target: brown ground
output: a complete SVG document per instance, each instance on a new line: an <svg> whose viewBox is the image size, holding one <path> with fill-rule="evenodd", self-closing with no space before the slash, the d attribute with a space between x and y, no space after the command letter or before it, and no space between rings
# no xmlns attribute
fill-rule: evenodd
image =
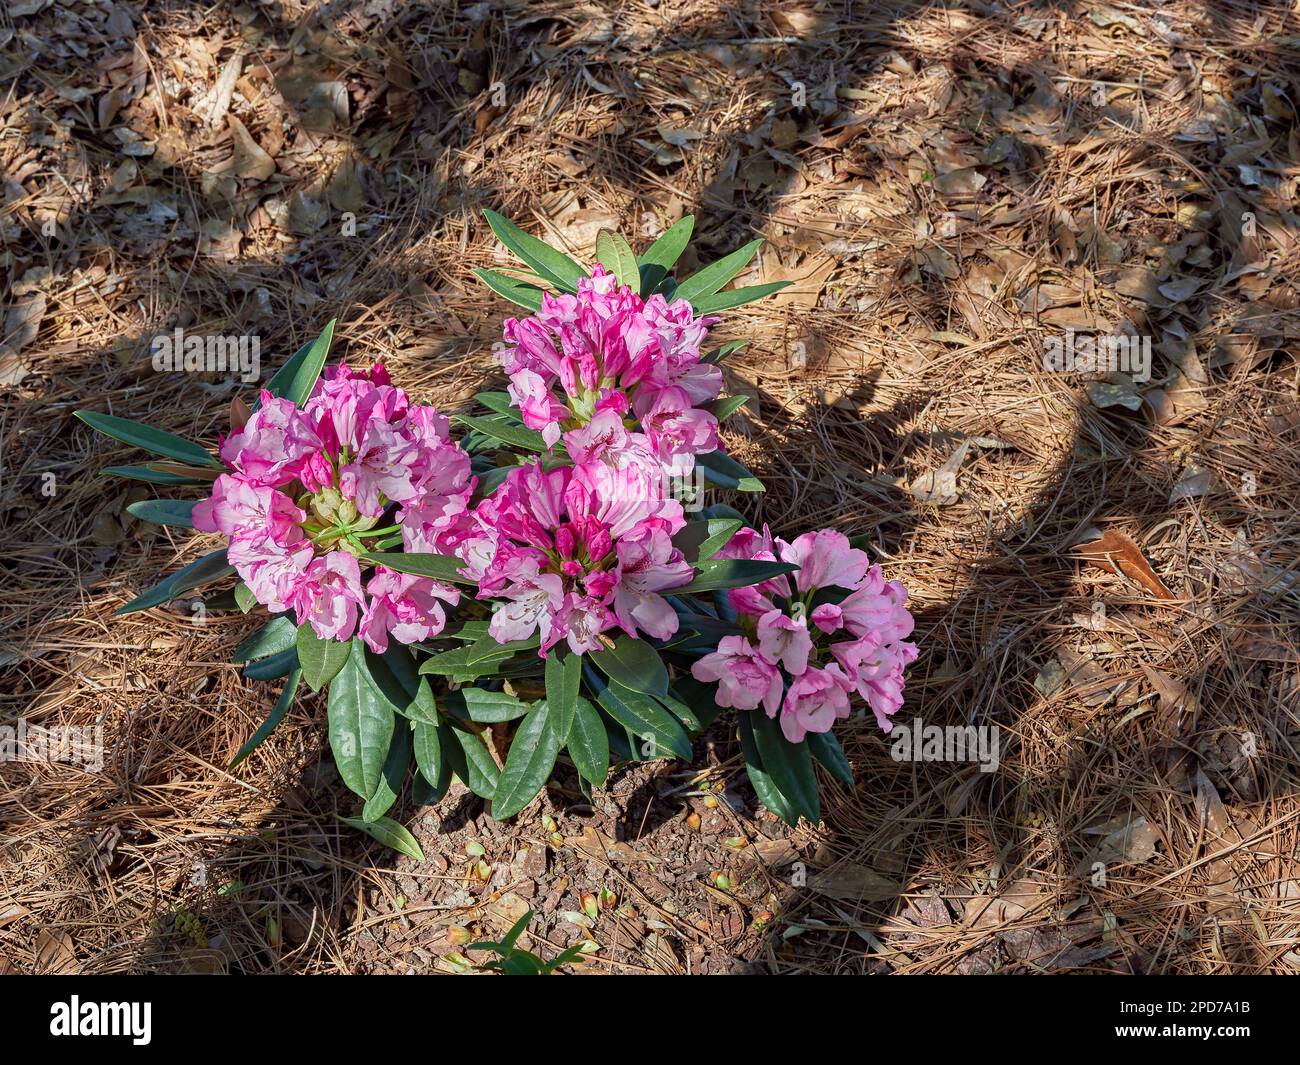
<svg viewBox="0 0 1300 1065"><path fill-rule="evenodd" d="M1293 972L1300 968L1298 628L1300 373L1296 359L1300 64L1287 4L1177 0L1162 4L524 3L149 4L12 1L0 19L2 271L11 288L0 358L3 526L0 720L104 725L108 761L96 775L66 765L0 764L0 970L357 972L455 969L453 926L496 937L529 905L541 953L592 938L591 971L1041 972ZM853 793L827 781L826 823L790 832L755 809L732 738L719 729L699 746L701 777L672 762L622 772L590 809L561 785L511 824L495 825L464 791L403 815L429 856L418 866L336 824L353 807L323 752L322 701L304 700L267 745L233 773L222 768L271 707L275 689L243 681L228 655L250 620L213 614L198 624L187 603L115 620L112 610L204 546L129 518L123 507L153 490L95 476L105 463L138 461L71 418L84 405L211 439L235 390L226 377L154 373L147 344L161 330L258 334L268 370L335 315L350 359L384 358L412 393L453 410L489 381L504 308L468 271L495 260L481 208L491 206L588 257L599 227L619 225L636 243L691 210L710 258L757 232L770 240L750 281L797 278L793 289L729 318L724 333L753 337L729 384L757 398L732 446L767 482L767 496L732 501L785 535L826 523L873 537L886 570L913 590L921 646L905 718L1001 726L1001 767L897 762L866 722L842 732L860 781ZM1104 331L1124 321L1156 345L1150 385L1042 372L1043 342L1068 327ZM1116 574L1069 552L1094 529L1129 534L1136 544ZM625 910L575 924L583 894L605 887ZM479 843L489 882L466 875Z"/></svg>

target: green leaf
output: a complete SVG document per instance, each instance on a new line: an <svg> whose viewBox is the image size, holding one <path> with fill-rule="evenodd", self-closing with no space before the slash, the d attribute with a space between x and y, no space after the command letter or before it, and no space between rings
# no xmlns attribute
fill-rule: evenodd
<svg viewBox="0 0 1300 1065"><path fill-rule="evenodd" d="M763 560L729 559L703 561L696 564L697 575L688 585L671 589L672 595L696 594L707 591L753 585L776 576L794 571L799 567L789 563Z"/></svg>
<svg viewBox="0 0 1300 1065"><path fill-rule="evenodd" d="M289 400L300 408L310 395L323 369L329 354L337 318L329 322L322 333L314 340L305 345L276 372L266 386L273 396Z"/></svg>
<svg viewBox="0 0 1300 1065"><path fill-rule="evenodd" d="M397 716L391 703L377 688L371 678L362 647L356 647L329 688L328 705L329 736L332 751L342 779L352 791L364 799L369 799L379 786L396 723Z"/></svg>
<svg viewBox="0 0 1300 1065"><path fill-rule="evenodd" d="M712 412L720 424L747 404L751 397L743 394L731 396L713 403Z"/></svg>
<svg viewBox="0 0 1300 1065"><path fill-rule="evenodd" d="M259 659L248 664L243 671L243 676L254 681L268 681L289 675L298 666L296 649L291 647L286 651Z"/></svg>
<svg viewBox="0 0 1300 1065"><path fill-rule="evenodd" d="M445 790L446 783L443 779L450 765L443 757L441 745L441 727L421 721L415 721L412 728L413 750L417 767L434 792Z"/></svg>
<svg viewBox="0 0 1300 1065"><path fill-rule="evenodd" d="M640 274L636 255L623 236L613 230L601 229L598 234L596 244L596 253L598 261L614 274L620 286L627 286L639 292L640 287Z"/></svg>
<svg viewBox="0 0 1300 1065"><path fill-rule="evenodd" d="M822 733L808 733L805 740L815 759L837 779L846 784L854 785L854 774L840 743L830 731Z"/></svg>
<svg viewBox="0 0 1300 1065"><path fill-rule="evenodd" d="M419 673L458 677L474 677L494 674L499 672L500 664L513 654L512 652L496 660L487 660L471 666L470 657L474 650L473 644L432 655L419 665Z"/></svg>
<svg viewBox="0 0 1300 1065"><path fill-rule="evenodd" d="M274 707L263 723L240 749L231 762L228 768L233 769L265 741L280 723L291 706L298 690L301 677L300 670L291 670Z"/></svg>
<svg viewBox="0 0 1300 1065"><path fill-rule="evenodd" d="M523 809L543 788L554 766L561 743L549 725L549 708L544 702L537 705L523 720L515 732L496 789L492 805L492 818L500 820L513 816Z"/></svg>
<svg viewBox="0 0 1300 1065"><path fill-rule="evenodd" d="M541 310L543 289L533 284L516 279L498 271L481 268L474 268L473 272L491 289L511 302L534 312Z"/></svg>
<svg viewBox="0 0 1300 1065"><path fill-rule="evenodd" d="M323 640L316 636L309 622L297 627L295 641L299 663L305 679L312 691L318 692L333 679L345 664L353 646L351 641L329 639Z"/></svg>
<svg viewBox="0 0 1300 1065"><path fill-rule="evenodd" d="M580 265L566 255L527 233L519 227L493 210L484 210L484 216L498 240L542 277L553 282L566 292L575 292L578 280L589 275Z"/></svg>
<svg viewBox="0 0 1300 1065"><path fill-rule="evenodd" d="M546 700L550 710L552 729L561 745L567 742L572 724L575 704L580 694L582 671L582 657L557 646L551 649L545 663L545 680Z"/></svg>
<svg viewBox="0 0 1300 1065"><path fill-rule="evenodd" d="M653 698L639 691L632 691L612 681L596 695L598 701L614 720L641 738L652 741L656 752L652 757L663 756L670 752L687 761L692 757L691 741L679 722Z"/></svg>
<svg viewBox="0 0 1300 1065"><path fill-rule="evenodd" d="M752 475L743 465L720 450L697 455L696 462L705 481L718 487L748 492L764 492L765 488L760 480Z"/></svg>
<svg viewBox="0 0 1300 1065"><path fill-rule="evenodd" d="M162 604L189 590L222 578L235 571L226 561L226 549L222 548L202 557L166 578L153 588L116 610L115 615L121 616Z"/></svg>
<svg viewBox="0 0 1300 1065"><path fill-rule="evenodd" d="M484 391L476 394L474 398L481 405L498 414L519 421L520 415L519 410L513 406L508 393L497 391Z"/></svg>
<svg viewBox="0 0 1300 1065"><path fill-rule="evenodd" d="M675 297L685 299L694 306L696 301L716 292L742 272L757 253L764 241L759 238L700 270L678 284Z"/></svg>
<svg viewBox="0 0 1300 1065"><path fill-rule="evenodd" d="M168 486L179 486L211 484L211 480L207 478L187 477L183 475L164 471L154 470L147 466L138 466L130 465L106 467L101 471L101 475L121 477Z"/></svg>
<svg viewBox="0 0 1300 1065"><path fill-rule="evenodd" d="M498 767L477 732L452 722L449 728L463 754L458 768L465 783L476 795L491 800L495 794L500 774Z"/></svg>
<svg viewBox="0 0 1300 1065"><path fill-rule="evenodd" d="M726 343L705 355L701 361L712 364L719 364L730 355L748 345L750 341L746 339L738 339Z"/></svg>
<svg viewBox="0 0 1300 1065"><path fill-rule="evenodd" d="M658 653L648 641L623 634L616 639L613 647L589 654L588 658L613 680L634 691L656 694L666 693L668 685L668 672Z"/></svg>
<svg viewBox="0 0 1300 1065"><path fill-rule="evenodd" d="M676 678L670 691L670 695L688 707L700 725L701 731L705 730L716 720L723 710L716 702L716 685L707 685L688 675Z"/></svg>
<svg viewBox="0 0 1300 1065"><path fill-rule="evenodd" d="M755 742L750 712L742 712L739 716L739 733L747 774L758 798L767 808L787 824L796 827L800 816L789 800L776 786L771 777L765 770Z"/></svg>
<svg viewBox="0 0 1300 1065"><path fill-rule="evenodd" d="M233 662L243 662L278 654L295 647L296 627L290 618L282 615L272 618L260 628L238 644L233 653Z"/></svg>
<svg viewBox="0 0 1300 1065"><path fill-rule="evenodd" d="M405 827L388 817L383 817L373 822L367 822L359 818L337 817L340 822L365 833L386 846L418 861L425 861L424 855L417 841Z"/></svg>
<svg viewBox="0 0 1300 1065"><path fill-rule="evenodd" d="M447 694L444 701L449 711L477 723L499 723L515 720L527 714L532 706L504 692L487 690L475 687L467 687Z"/></svg>
<svg viewBox="0 0 1300 1065"><path fill-rule="evenodd" d="M225 469L220 461L201 446L184 438L148 425L93 411L82 410L74 413L77 418L97 431L127 444L144 449L158 455L194 465Z"/></svg>
<svg viewBox="0 0 1300 1065"><path fill-rule="evenodd" d="M452 415L454 420L505 444L532 452L541 453L549 450L540 432L525 427L517 423L498 418L478 417L466 415Z"/></svg>
<svg viewBox="0 0 1300 1065"><path fill-rule="evenodd" d="M708 520L707 527L709 535L700 545L695 561L707 561L718 551L727 545L744 524L743 519L720 518Z"/></svg>
<svg viewBox="0 0 1300 1065"><path fill-rule="evenodd" d="M692 305L697 314L708 314L730 309L762 299L789 286L793 282L787 281L777 281L723 291L702 297L698 301L693 301Z"/></svg>
<svg viewBox="0 0 1300 1065"><path fill-rule="evenodd" d="M363 651L372 682L397 713L410 720L436 724L439 720L437 704L428 680L420 675L410 652L405 646L391 641L388 650L381 656L366 647Z"/></svg>
<svg viewBox="0 0 1300 1065"><path fill-rule="evenodd" d="M408 722L402 721L396 723L378 784L372 795L367 798L362 813L362 819L368 822L374 822L384 815L393 806L401 792L411 758L412 732Z"/></svg>
<svg viewBox="0 0 1300 1065"><path fill-rule="evenodd" d="M160 525L193 529L192 511L196 505L196 501L163 499L141 501L128 505L126 511L135 517Z"/></svg>
<svg viewBox="0 0 1300 1065"><path fill-rule="evenodd" d="M235 585L233 592L233 597L238 607L242 613L247 614L257 605L256 597L249 587L242 580Z"/></svg>
<svg viewBox="0 0 1300 1065"><path fill-rule="evenodd" d="M784 737L777 722L756 711L747 715L753 727L754 740L763 768L779 791L788 799L791 809L800 813L815 825L820 820L820 808L817 784L810 751L806 743L792 744Z"/></svg>
<svg viewBox="0 0 1300 1065"><path fill-rule="evenodd" d="M455 556L418 552L377 552L363 554L363 560L399 572L430 578L441 581L476 586L477 581L461 573L464 562Z"/></svg>
<svg viewBox="0 0 1300 1065"><path fill-rule="evenodd" d="M609 743L605 725L598 712L587 699L580 696L574 702L574 713L567 741L569 754L580 776L594 785L602 787L607 777L609 765Z"/></svg>
<svg viewBox="0 0 1300 1065"><path fill-rule="evenodd" d="M688 244L694 228L694 216L686 215L663 232L639 258L639 263L644 266L652 265L661 267L665 274L675 265Z"/></svg>

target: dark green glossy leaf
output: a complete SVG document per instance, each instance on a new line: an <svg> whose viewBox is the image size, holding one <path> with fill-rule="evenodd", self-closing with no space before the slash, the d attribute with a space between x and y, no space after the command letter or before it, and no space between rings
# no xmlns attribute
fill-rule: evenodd
<svg viewBox="0 0 1300 1065"><path fill-rule="evenodd" d="M572 724L575 704L580 692L582 672L582 658L557 645L549 651L545 666L545 680L546 700L550 710L552 729L561 745L567 742Z"/></svg>
<svg viewBox="0 0 1300 1065"><path fill-rule="evenodd" d="M364 554L363 560L395 571L434 579L440 581L471 585L478 584L475 580L460 573L464 563L458 557L433 553L413 552L375 552Z"/></svg>
<svg viewBox="0 0 1300 1065"><path fill-rule="evenodd" d="M496 789L492 807L492 816L498 820L513 816L523 809L543 788L553 768L561 744L549 725L549 708L544 701L530 711L515 731Z"/></svg>
<svg viewBox="0 0 1300 1065"><path fill-rule="evenodd" d="M649 695L628 689L612 681L597 693L597 700L611 717L637 736L652 743L653 751L648 757L666 756L670 753L689 761L692 756L691 742L680 723Z"/></svg>
<svg viewBox="0 0 1300 1065"><path fill-rule="evenodd" d="M334 758L342 779L353 792L367 800L374 794L379 786L398 719L392 704L376 687L367 668L363 645L354 645L354 651L330 686L328 700L329 737Z"/></svg>
<svg viewBox="0 0 1300 1065"><path fill-rule="evenodd" d="M515 304L535 312L541 310L543 289L533 284L516 279L498 271L482 268L474 268L473 272L493 291Z"/></svg>
<svg viewBox="0 0 1300 1065"><path fill-rule="evenodd" d="M576 769L582 778L597 786L603 785L608 774L610 750L605 724L598 712L587 699L580 696L574 701L574 713L567 742L568 751Z"/></svg>
<svg viewBox="0 0 1300 1065"><path fill-rule="evenodd" d="M290 618L282 615L272 618L238 645L233 652L233 660L238 663L281 653L295 646L296 626Z"/></svg>
<svg viewBox="0 0 1300 1065"><path fill-rule="evenodd" d="M395 724L391 741L383 766L379 782L375 790L365 803L362 813L362 820L369 822L376 821L391 809L401 792L411 760L412 734L410 723L399 719Z"/></svg>
<svg viewBox="0 0 1300 1065"><path fill-rule="evenodd" d="M686 215L663 232L639 258L640 264L644 266L656 265L662 268L665 274L675 265L688 244L694 228L694 216Z"/></svg>
<svg viewBox="0 0 1300 1065"><path fill-rule="evenodd" d="M789 801L791 809L800 813L815 825L821 819L818 789L810 751L806 743L792 744L782 734L779 724L758 711L747 714L753 727L754 739L763 768L775 786Z"/></svg>
<svg viewBox="0 0 1300 1065"><path fill-rule="evenodd" d="M640 275L636 256L624 237L612 230L602 229L597 235L596 252L598 261L614 275L620 286L627 286L639 292L640 282Z"/></svg>
<svg viewBox="0 0 1300 1065"><path fill-rule="evenodd" d="M542 277L568 292L574 292L579 279L587 276L586 271L576 262L544 242L532 236L493 210L485 210L484 215L497 239Z"/></svg>
<svg viewBox="0 0 1300 1065"><path fill-rule="evenodd" d="M696 463L705 481L718 487L753 493L766 491L760 479L754 476L741 464L723 452L715 451L702 454L696 456Z"/></svg>
<svg viewBox="0 0 1300 1065"><path fill-rule="evenodd" d="M222 548L202 557L166 578L153 588L116 610L115 615L124 615L153 607L169 601L184 592L230 575L235 570L226 562L226 550Z"/></svg>
<svg viewBox="0 0 1300 1065"><path fill-rule="evenodd" d="M243 676L250 680L267 681L286 676L298 666L296 650L292 646L286 651L248 663L243 670Z"/></svg>
<svg viewBox="0 0 1300 1065"><path fill-rule="evenodd" d="M705 560L696 564L697 575L689 584L671 590L675 596L736 587L749 586L797 569L793 564L775 561L740 559Z"/></svg>
<svg viewBox="0 0 1300 1065"><path fill-rule="evenodd" d="M549 450L540 432L527 428L521 424L499 417L478 417L466 415L453 415L453 420L514 448L536 453L544 452Z"/></svg>
<svg viewBox="0 0 1300 1065"><path fill-rule="evenodd" d="M329 322L322 333L314 340L305 345L281 367L265 387L272 395L288 400L301 408L310 395L323 369L329 354L337 318Z"/></svg>
<svg viewBox="0 0 1300 1065"><path fill-rule="evenodd" d="M193 529L192 512L196 504L194 500L142 500L127 506L127 512L138 518L155 524Z"/></svg>
<svg viewBox="0 0 1300 1065"><path fill-rule="evenodd" d="M164 430L118 417L93 411L82 410L74 413L77 418L97 431L120 441L164 457L193 465L224 469L220 461L198 444Z"/></svg>
<svg viewBox="0 0 1300 1065"><path fill-rule="evenodd" d="M788 798L780 791L764 768L755 742L750 712L740 712L738 722L739 732L747 774L760 802L787 824L793 827L798 825L799 814Z"/></svg>
<svg viewBox="0 0 1300 1065"><path fill-rule="evenodd" d="M625 633L616 638L613 648L591 653L586 657L614 681L632 690L654 694L661 694L667 692L668 682L667 669L655 648L646 640L633 637Z"/></svg>
<svg viewBox="0 0 1300 1065"><path fill-rule="evenodd" d="M692 305L697 314L707 314L735 308L762 299L779 291L790 285L791 281L778 281L717 292L694 301Z"/></svg>
<svg viewBox="0 0 1300 1065"><path fill-rule="evenodd" d="M764 240L760 238L750 242L719 260L705 267L677 285L675 297L685 299L694 306L697 301L716 292L741 273L758 252Z"/></svg>
<svg viewBox="0 0 1300 1065"><path fill-rule="evenodd" d="M477 732L453 722L450 726L450 730L458 744L461 754L457 768L464 781L471 791L483 798L490 800L494 797L500 774L498 767Z"/></svg>
<svg viewBox="0 0 1300 1065"><path fill-rule="evenodd" d="M835 777L845 784L852 785L854 781L854 774L840 743L833 733L808 733L805 740L815 759Z"/></svg>
<svg viewBox="0 0 1300 1065"><path fill-rule="evenodd" d="M323 640L316 636L309 622L297 627L295 638L299 664L305 680L312 691L319 691L333 679L345 664L353 647L353 642L331 639Z"/></svg>

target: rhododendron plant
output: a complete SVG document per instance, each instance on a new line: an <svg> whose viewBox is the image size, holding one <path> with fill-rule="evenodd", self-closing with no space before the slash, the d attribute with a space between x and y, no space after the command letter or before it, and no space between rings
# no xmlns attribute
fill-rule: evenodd
<svg viewBox="0 0 1300 1065"><path fill-rule="evenodd" d="M866 704L884 729L902 701L904 667L916 657L904 590L840 533L826 529L784 541L746 526L739 512L682 491L674 479L695 470L704 484L741 493L762 492L762 483L724 450L719 426L744 398L721 400L721 362L739 343L704 350L721 312L772 292L785 283L725 289L757 253L757 240L679 282L670 274L692 233L692 218L675 224L638 257L617 234L602 232L590 270L489 211L491 229L531 270L531 279L478 270L486 284L532 313L506 321L500 362L508 378L505 391L478 393L480 410L442 414L393 385L384 367L326 366L334 323L272 376L251 408L236 400L215 451L161 430L91 411L78 417L112 438L153 451L157 461L105 471L204 496L131 503L134 516L219 537L222 545L121 608L120 614L146 609L232 576L235 586L204 599L204 610L265 611L268 617L234 652L250 680L285 680L269 719L233 758L248 758L284 716L303 682L328 691L329 738L341 778L360 798L358 816L345 821L416 857L419 845L388 813L407 789L414 804L437 801L456 777L504 818L522 811L555 772L562 752L584 791L604 784L611 766L646 758L692 757L692 742L725 710L734 710L748 773L763 803L787 821L819 817L814 761L845 781L853 778L831 726Z"/></svg>

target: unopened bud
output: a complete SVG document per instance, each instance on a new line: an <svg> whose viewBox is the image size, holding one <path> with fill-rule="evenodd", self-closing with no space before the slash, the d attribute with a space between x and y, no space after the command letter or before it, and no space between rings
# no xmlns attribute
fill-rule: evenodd
<svg viewBox="0 0 1300 1065"><path fill-rule="evenodd" d="M617 896L613 891L606 887L602 887L599 894L599 904L602 909L610 909L615 907L617 903Z"/></svg>
<svg viewBox="0 0 1300 1065"><path fill-rule="evenodd" d="M547 814L543 814L541 819L544 830L549 833L555 833L558 826L554 818Z"/></svg>
<svg viewBox="0 0 1300 1065"><path fill-rule="evenodd" d="M596 896L591 893L584 893L581 897L581 906L583 911L589 918L594 919L598 916L599 910L599 904Z"/></svg>
<svg viewBox="0 0 1300 1065"><path fill-rule="evenodd" d="M732 883L730 879L725 873L719 871L715 871L710 875L710 879L715 887L722 891L727 891L731 889Z"/></svg>
<svg viewBox="0 0 1300 1065"><path fill-rule="evenodd" d="M698 813L693 811L686 817L686 824L691 831L699 831L701 827L701 819Z"/></svg>
<svg viewBox="0 0 1300 1065"><path fill-rule="evenodd" d="M447 939L454 946L463 946L471 942L472 936L468 929L462 926L452 926L448 931Z"/></svg>

